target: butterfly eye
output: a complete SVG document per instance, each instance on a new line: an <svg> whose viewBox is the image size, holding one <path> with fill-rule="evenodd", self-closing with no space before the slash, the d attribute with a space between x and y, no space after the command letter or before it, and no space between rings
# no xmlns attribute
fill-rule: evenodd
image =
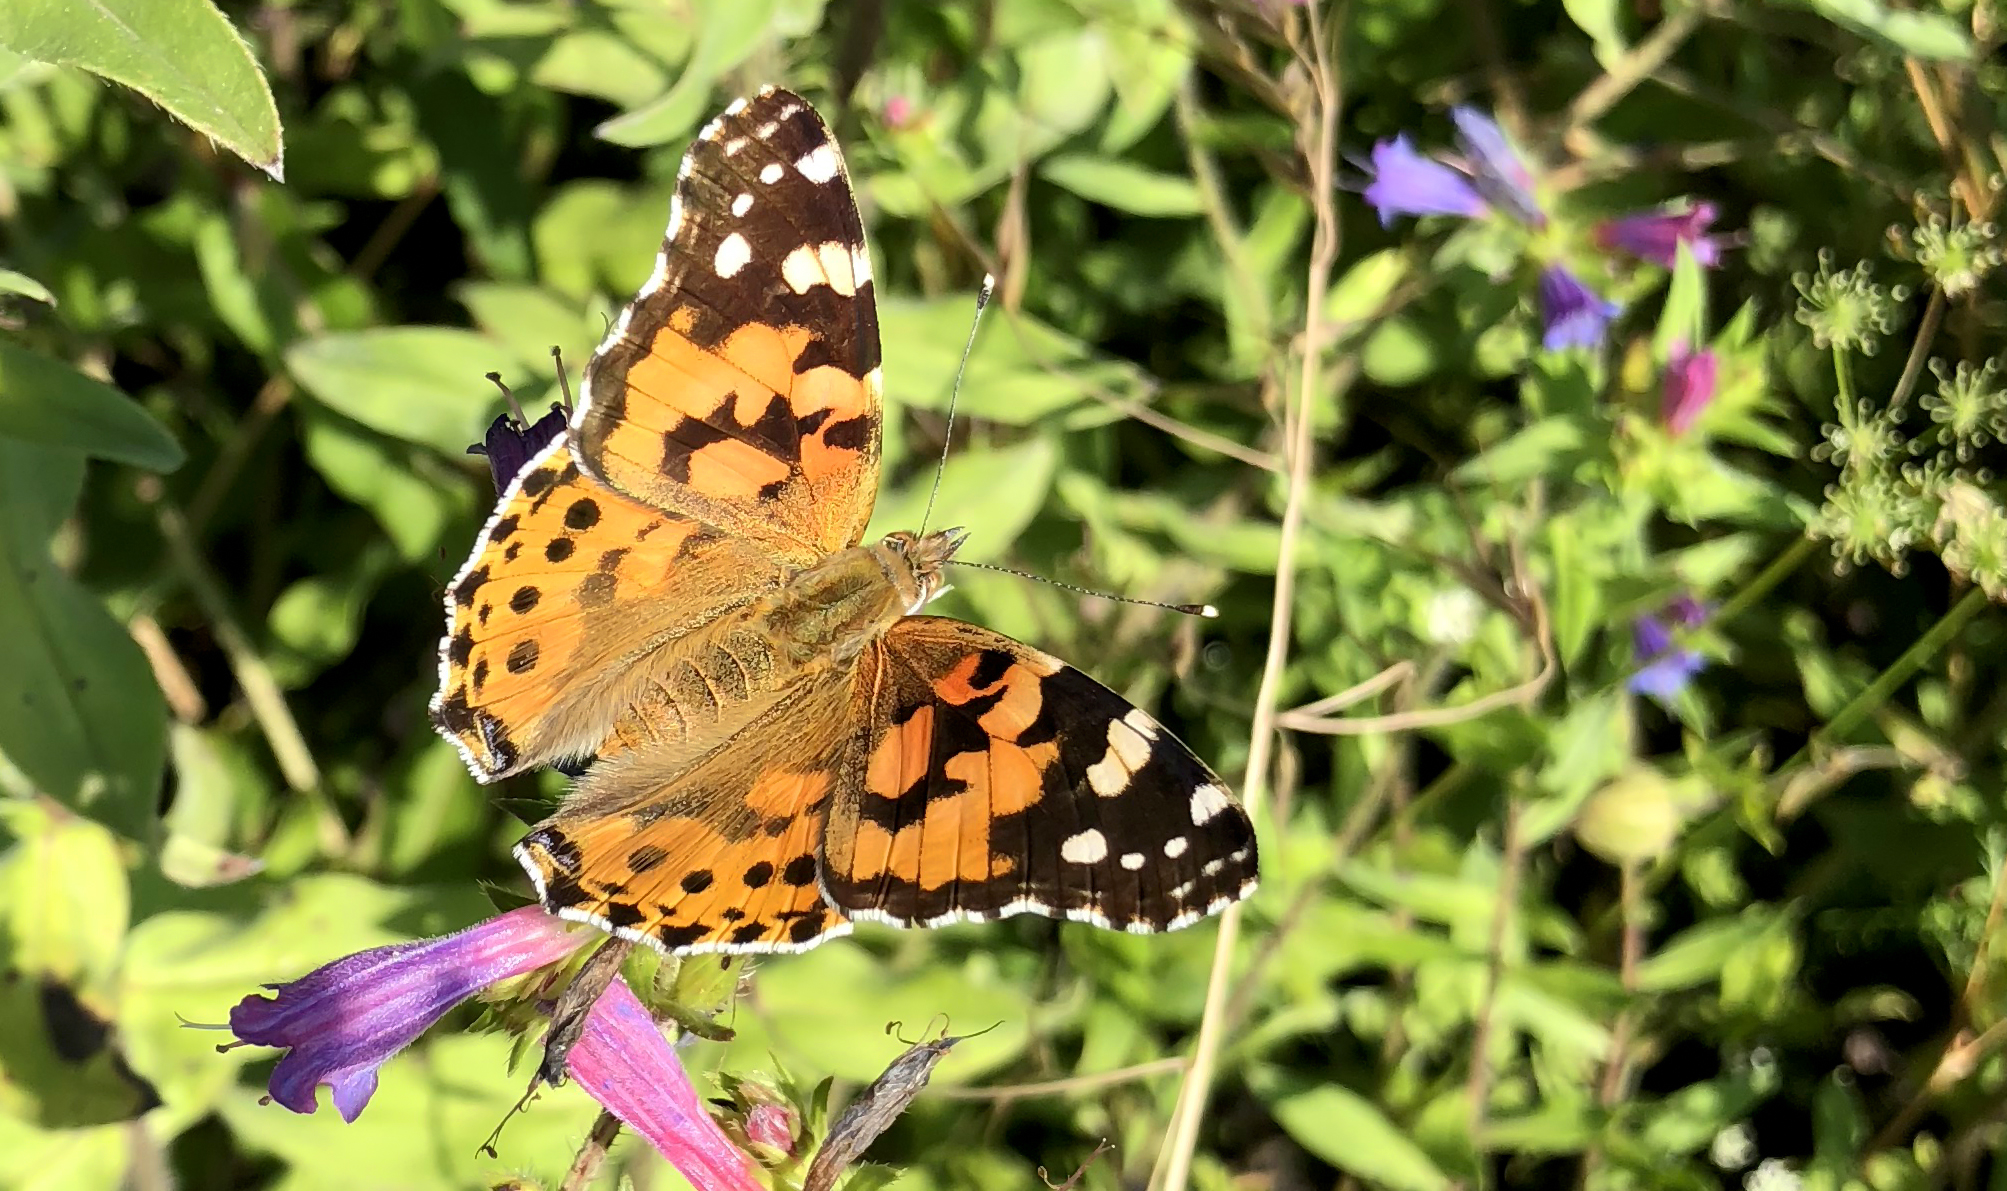
<svg viewBox="0 0 2007 1191"><path fill-rule="evenodd" d="M892 534L887 536L881 541L883 545L903 555L906 553L907 538L898 534Z"/></svg>

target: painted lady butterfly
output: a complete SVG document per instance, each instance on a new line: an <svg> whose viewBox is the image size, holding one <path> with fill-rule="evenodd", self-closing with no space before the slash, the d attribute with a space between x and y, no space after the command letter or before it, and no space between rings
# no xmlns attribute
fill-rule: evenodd
<svg viewBox="0 0 2007 1191"><path fill-rule="evenodd" d="M875 499L881 422L880 345L869 258L844 163L826 125L801 97L773 88L734 104L701 132L682 162L665 238L651 277L589 362L569 425L515 473L449 592L433 721L483 783L576 757L596 757L561 808L515 849L548 909L673 953L802 950L863 920L922 926L1032 912L1143 933L1184 927L1250 893L1258 872L1251 823L1217 776L1144 712L1054 657L973 624L919 614L964 535L959 529L859 544Z"/></svg>

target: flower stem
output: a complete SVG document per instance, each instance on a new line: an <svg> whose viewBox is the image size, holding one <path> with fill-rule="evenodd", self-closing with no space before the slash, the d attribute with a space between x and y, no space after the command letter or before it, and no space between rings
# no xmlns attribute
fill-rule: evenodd
<svg viewBox="0 0 2007 1191"><path fill-rule="evenodd" d="M1971 618L1990 603L1983 589L1974 587L1946 614L1830 720L1792 758L1779 768L1772 782L1807 762L1814 750L1845 736L1883 704L1937 653L1944 649ZM1808 795L1787 800L1780 798L1775 817L1786 821L1804 809Z"/></svg>
<svg viewBox="0 0 2007 1191"><path fill-rule="evenodd" d="M1752 580L1719 608L1710 619L1711 624L1728 624L1767 594L1819 549L1819 542L1809 537L1800 537Z"/></svg>

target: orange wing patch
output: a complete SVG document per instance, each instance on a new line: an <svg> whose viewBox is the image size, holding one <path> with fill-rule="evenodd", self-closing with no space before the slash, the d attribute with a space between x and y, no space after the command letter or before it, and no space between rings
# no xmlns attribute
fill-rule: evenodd
<svg viewBox="0 0 2007 1191"><path fill-rule="evenodd" d="M1142 710L1050 656L977 626L929 616L902 619L863 663L854 714L873 726L852 749L824 836L824 889L850 917L922 926L1032 912L1146 933L1189 925L1253 890L1256 861L1251 825L1214 774Z"/></svg>
<svg viewBox="0 0 2007 1191"><path fill-rule="evenodd" d="M820 894L817 852L835 779L831 766L843 685L834 682L789 703L692 765L680 765L659 749L637 748L592 768L557 815L528 834L515 850L547 907L567 918L594 923L625 937L676 953L802 950L849 929L849 921ZM820 723L824 731L794 742L786 766L771 761L774 723Z"/></svg>
<svg viewBox="0 0 2007 1191"><path fill-rule="evenodd" d="M447 629L440 648L440 687L430 706L434 726L457 747L476 778L490 780L560 760L594 753L625 711L641 697L649 677L629 660L660 642L682 636L779 584L783 565L750 544L728 539L694 521L635 503L581 475L561 438L544 449L513 482L446 595Z"/></svg>
<svg viewBox="0 0 2007 1191"><path fill-rule="evenodd" d="M841 155L822 120L797 96L771 88L729 110L700 133L684 159L656 271L589 363L572 426L586 472L643 503L688 514L729 531L767 540L806 563L855 543L868 519L876 488L881 415L879 335L868 250Z"/></svg>

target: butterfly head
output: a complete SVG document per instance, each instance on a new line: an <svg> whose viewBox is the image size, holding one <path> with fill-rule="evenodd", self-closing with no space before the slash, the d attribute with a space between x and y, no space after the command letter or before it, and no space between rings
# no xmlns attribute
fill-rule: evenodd
<svg viewBox="0 0 2007 1191"><path fill-rule="evenodd" d="M889 534L877 546L895 563L887 569L892 572L909 614L917 613L938 594L944 585L942 571L969 534L960 526L922 535L902 530Z"/></svg>

